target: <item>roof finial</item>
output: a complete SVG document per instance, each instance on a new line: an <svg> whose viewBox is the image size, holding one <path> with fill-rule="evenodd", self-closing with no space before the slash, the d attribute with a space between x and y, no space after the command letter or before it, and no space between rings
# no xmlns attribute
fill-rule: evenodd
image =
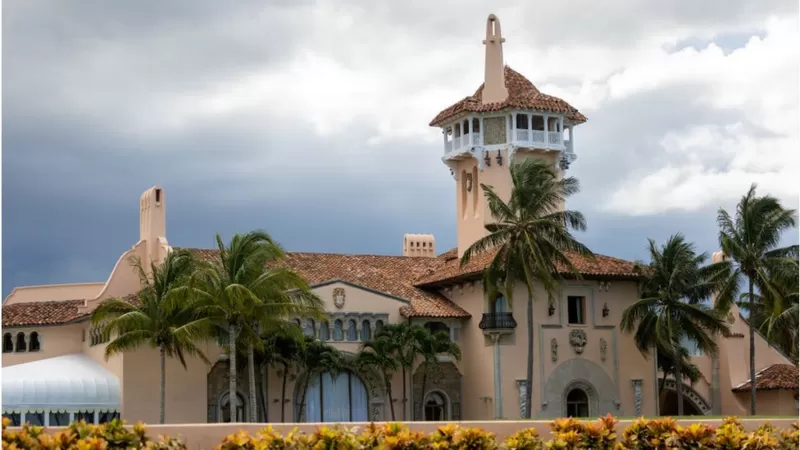
<svg viewBox="0 0 800 450"><path fill-rule="evenodd" d="M482 94L482 104L501 102L508 97L508 92L505 85L503 54L502 43L506 41L502 36L500 23L498 18L493 13L488 16L486 27L486 39L482 42L486 46L485 63L485 75L484 86Z"/></svg>

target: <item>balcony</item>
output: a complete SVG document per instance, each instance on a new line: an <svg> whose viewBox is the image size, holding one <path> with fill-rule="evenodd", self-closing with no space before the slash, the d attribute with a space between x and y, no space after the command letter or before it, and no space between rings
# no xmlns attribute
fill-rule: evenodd
<svg viewBox="0 0 800 450"><path fill-rule="evenodd" d="M446 140L444 153L445 155L451 152L462 152L469 151L470 147L479 146L483 144L483 138L481 133L475 132L453 137L451 140Z"/></svg>
<svg viewBox="0 0 800 450"><path fill-rule="evenodd" d="M504 331L509 332L516 328L517 324L512 313L508 312L494 313L484 313L478 327L486 332L493 332Z"/></svg>
<svg viewBox="0 0 800 450"><path fill-rule="evenodd" d="M531 147L545 149L556 149L561 150L565 149L565 143L570 141L563 139L563 133L558 131L531 130L527 129L514 129L512 132L512 142L519 147Z"/></svg>

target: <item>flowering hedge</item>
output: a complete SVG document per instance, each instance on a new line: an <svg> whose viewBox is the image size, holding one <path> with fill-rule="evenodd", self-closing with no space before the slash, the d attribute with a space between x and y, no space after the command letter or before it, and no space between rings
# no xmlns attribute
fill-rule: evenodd
<svg viewBox="0 0 800 450"><path fill-rule="evenodd" d="M738 418L725 418L719 428L698 422L682 427L672 418L636 420L621 433L616 432L617 419L607 416L596 421L581 421L570 418L556 420L550 424L550 438L545 440L535 428L521 429L500 443L493 433L478 428L462 427L452 424L441 426L429 434L411 430L398 423L370 424L362 429L339 426L324 426L309 434L294 430L284 435L269 426L253 436L244 431L225 437L218 450L248 449L257 450L494 450L586 449L641 450L722 449L774 450L797 449L800 444L797 422L788 430L777 431L767 423L754 431L746 433ZM185 445L178 440L163 437L156 441L148 439L145 426L138 423L130 429L124 427L124 423L117 420L105 425L89 425L84 422L73 423L64 431L49 435L44 433L41 427L26 425L19 431L7 430L8 421L3 419L3 449L186 449Z"/></svg>

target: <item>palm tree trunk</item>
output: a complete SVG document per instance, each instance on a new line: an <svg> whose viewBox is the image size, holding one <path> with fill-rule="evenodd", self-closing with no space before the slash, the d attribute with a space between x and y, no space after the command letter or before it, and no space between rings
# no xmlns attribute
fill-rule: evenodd
<svg viewBox="0 0 800 450"><path fill-rule="evenodd" d="M285 423L285 409L286 387L288 375L288 365L284 364L284 367L282 381L281 407L281 423Z"/></svg>
<svg viewBox="0 0 800 450"><path fill-rule="evenodd" d="M386 388L387 395L390 406L391 416L392 421L396 420L393 400L392 393L391 382L388 374L384 373L384 380Z"/></svg>
<svg viewBox="0 0 800 450"><path fill-rule="evenodd" d="M420 404L418 410L418 415L416 419L421 421L425 420L424 414L424 410L425 392L427 380L427 362L422 362L426 365L423 369L423 376L421 385Z"/></svg>
<svg viewBox="0 0 800 450"><path fill-rule="evenodd" d="M749 359L751 387L750 414L754 416L756 415L756 381L755 358L755 340L754 321L752 317L749 317L748 323L749 327ZM754 309L754 293L753 278L749 276L749 311L752 316Z"/></svg>
<svg viewBox="0 0 800 450"><path fill-rule="evenodd" d="M166 354L165 349L162 345L159 349L160 353L160 420L160 424L165 424L165 402L166 380Z"/></svg>
<svg viewBox="0 0 800 450"><path fill-rule="evenodd" d="M677 398L678 404L678 416L684 416L683 388L682 378L682 363L681 359L680 349L675 349L673 353L678 355L675 359L673 364L675 373L674 373L676 385Z"/></svg>
<svg viewBox="0 0 800 450"><path fill-rule="evenodd" d="M249 422L253 423L257 422L257 407L256 388L255 367L254 346L251 344L248 345L248 369L250 408Z"/></svg>
<svg viewBox="0 0 800 450"><path fill-rule="evenodd" d="M303 389L301 395L301 399L299 407L299 411L297 415L296 421L301 422L303 415L306 399L307 392L310 384L311 374L309 373L304 382Z"/></svg>
<svg viewBox="0 0 800 450"><path fill-rule="evenodd" d="M532 395L533 373L534 344L533 339L534 330L533 317L533 296L531 290L534 287L528 286L529 290L527 304L527 336L528 354L526 372L525 410L525 418L531 419L532 415Z"/></svg>
<svg viewBox="0 0 800 450"><path fill-rule="evenodd" d="M407 387L406 372L406 368L404 365L402 368L403 397L402 405L403 409L403 421L407 420Z"/></svg>
<svg viewBox="0 0 800 450"><path fill-rule="evenodd" d="M238 334L238 328L234 325L229 325L228 329L229 339L228 349L229 351L229 397L230 415L231 423L235 423L237 418L236 415L238 399L237 390L237 384L236 379L237 375L236 358L236 341Z"/></svg>
<svg viewBox="0 0 800 450"><path fill-rule="evenodd" d="M262 390L263 396L262 401L264 412L264 421L268 423L269 421L269 384L268 378L269 376L269 364L262 364Z"/></svg>

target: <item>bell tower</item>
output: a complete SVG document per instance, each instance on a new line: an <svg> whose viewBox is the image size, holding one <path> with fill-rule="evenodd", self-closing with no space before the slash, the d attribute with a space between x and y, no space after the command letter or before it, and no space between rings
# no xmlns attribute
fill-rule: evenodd
<svg viewBox="0 0 800 450"><path fill-rule="evenodd" d="M456 183L458 257L475 241L486 235L485 225L493 220L485 202L481 184L492 186L497 194L506 201L512 192L509 165L517 158L536 157L552 163L557 175L562 176L576 158L574 151L573 127L588 120L579 111L563 100L541 93L528 79L504 64L503 51L504 39L499 19L493 13L487 17L485 35L484 82L472 96L467 97L442 111L429 124L442 130L444 149L443 161L448 167Z"/></svg>

